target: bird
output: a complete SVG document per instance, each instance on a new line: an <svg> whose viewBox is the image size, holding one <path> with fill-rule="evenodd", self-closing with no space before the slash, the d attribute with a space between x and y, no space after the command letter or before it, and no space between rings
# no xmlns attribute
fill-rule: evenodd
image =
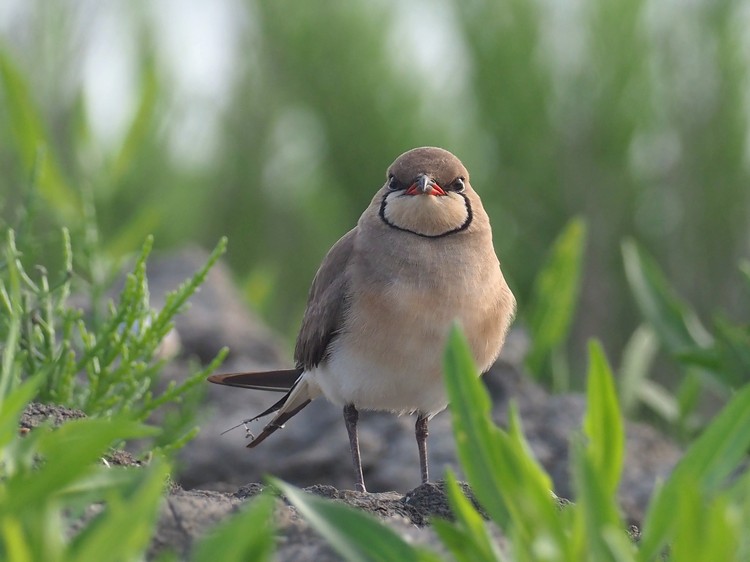
<svg viewBox="0 0 750 562"><path fill-rule="evenodd" d="M353 229L337 241L324 258L312 282L294 352L295 368L261 372L216 374L207 378L211 383L245 388L286 392L283 397L266 410L242 423L274 415L247 447L257 446L320 395L342 408L355 474L355 490L366 493L358 436L359 410L387 411L399 415L416 414L415 430L422 483L430 481L427 454L428 421L449 404L442 380L442 355L450 329L456 321L463 330L479 372L486 373L500 354L517 304L502 272L494 247L489 218L462 162L449 151L436 147L419 147L403 153L387 168L385 184L379 189Z"/></svg>

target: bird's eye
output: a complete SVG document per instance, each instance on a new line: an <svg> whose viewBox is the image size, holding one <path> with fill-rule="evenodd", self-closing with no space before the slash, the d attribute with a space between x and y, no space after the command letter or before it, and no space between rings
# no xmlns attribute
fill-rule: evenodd
<svg viewBox="0 0 750 562"><path fill-rule="evenodd" d="M395 177L395 176L391 175L388 179L387 185L389 190L395 191L401 189L401 185Z"/></svg>
<svg viewBox="0 0 750 562"><path fill-rule="evenodd" d="M465 183L463 178L459 177L451 184L451 190L459 193L464 191L465 189Z"/></svg>

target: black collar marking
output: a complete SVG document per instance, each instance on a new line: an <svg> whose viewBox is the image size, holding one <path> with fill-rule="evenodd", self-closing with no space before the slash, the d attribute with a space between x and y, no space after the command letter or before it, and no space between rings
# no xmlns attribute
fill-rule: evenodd
<svg viewBox="0 0 750 562"><path fill-rule="evenodd" d="M386 202L388 195L393 192L386 192L382 199L379 211L379 215L382 221L388 226L401 231L406 232L425 238L436 239L460 232L468 228L473 220L473 212L470 202L464 193L458 193L464 200L467 213L467 217L462 225L456 228L439 234L431 235L418 232L405 228L403 228L389 221L385 215Z"/></svg>

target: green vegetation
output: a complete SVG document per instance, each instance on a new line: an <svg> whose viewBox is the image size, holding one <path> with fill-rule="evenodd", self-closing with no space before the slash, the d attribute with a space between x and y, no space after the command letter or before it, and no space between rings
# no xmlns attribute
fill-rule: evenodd
<svg viewBox="0 0 750 562"><path fill-rule="evenodd" d="M205 377L219 365L225 354L221 354L205 368L200 369L181 383L171 382L164 389L158 390L159 374L166 360L159 355L160 346L171 329L173 317L180 312L226 247L225 239L220 243L202 270L167 297L164 307L159 311L151 310L146 275L146 261L152 245L151 238L147 240L117 301L108 303L106 313L96 313L102 303L92 302L89 315L70 304L71 287L76 279L73 264L73 254L68 230L62 229L64 268L53 276L37 263L34 268L38 279L32 279L23 263L24 253L17 247L14 229L6 228L0 272L0 301L4 307L0 319L0 336L4 341L2 370L0 374L0 398L10 392L25 379L36 376L40 382L33 398L37 401L80 409L90 416L108 418L122 414L134 421L144 421L160 407L186 399L192 407L180 408L180 415L166 416L159 442L172 447L189 438L194 429L196 400ZM92 295L104 294L104 287L90 288Z"/></svg>
<svg viewBox="0 0 750 562"><path fill-rule="evenodd" d="M105 465L98 461L111 446L123 440L153 436L159 429L140 425L121 415L71 421L58 429L36 428L23 437L18 432L20 412L38 389L41 380L38 376L27 381L2 398L0 413L0 559L16 562L36 562L40 560L58 562L141 559L149 546L164 493L170 466L161 455L155 455L147 466L136 469ZM257 499L246 509L215 529L214 533L196 546L191 561L200 562L215 560L262 560L273 548L273 536L270 524L274 499L269 496ZM163 556L161 560L176 560L171 556Z"/></svg>
<svg viewBox="0 0 750 562"><path fill-rule="evenodd" d="M733 322L725 314L716 312L709 328L702 323L693 307L678 296L655 261L633 242L623 244L623 254L627 278L639 309L643 315L644 325L636 331L624 359L631 366L624 369L620 381L621 391L631 408L640 403L658 416L683 439L687 440L705 425L706 421L700 410L706 406L706 394L723 403L738 389L750 382L750 322ZM673 394L657 381L648 378L657 352L661 347L679 368L679 383L677 391ZM750 301L750 268L747 261L742 261L739 269L746 285L745 298Z"/></svg>
<svg viewBox="0 0 750 562"><path fill-rule="evenodd" d="M395 155L416 145L442 145L462 157L493 221L496 246L520 306L518 325L527 328L532 345L525 366L532 376L557 392L587 386L588 412L570 454L576 502L560 510L547 475L531 455L514 411L505 431L496 427L460 336L455 334L446 355L446 377L463 471L493 523L485 522L460 492L451 473L445 477L456 521L433 522L444 547L456 560L687 561L750 559L750 478L743 466L750 443L750 264L750 184L746 87L749 76L743 25L747 0L665 5L636 0L582 1L574 11L543 2L448 0L428 9L424 3L332 1L321 7L284 0L240 0L224 23L232 52L222 91L198 102L185 95L153 9L144 4L28 3L17 13L3 7L0 34L0 559L13 561L139 559L148 547L174 453L193 435L202 379L223 357L195 370L180 385L160 385L161 345L174 319L232 239L232 251L226 254L251 304L275 327L290 337L298 327L310 280L324 253L356 221ZM622 414L655 420L685 444L686 456L652 498L639 543L631 541L616 501L624 447ZM407 544L375 520L274 482L338 551L351 560L438 559L434 553ZM99 135L85 79L89 30L108 17L121 25L134 85L110 105L129 107L118 135ZM266 493L195 547L193 560L270 559L274 546L271 514L275 500ZM153 246L213 245L221 239L204 268L172 293L161 311L150 309L146 264ZM42 427L21 436L17 428L23 407L34 399L83 409L89 417L57 429ZM97 463L108 451L136 438L153 455L147 467L131 470ZM509 539L509 551L502 555L489 532L496 524ZM130 271L117 297L108 301L116 274ZM589 344L587 379L582 349L592 333L604 344ZM602 348L619 361L614 379ZM165 414L158 428L147 424L155 412ZM183 126L204 115L197 132Z"/></svg>
<svg viewBox="0 0 750 562"><path fill-rule="evenodd" d="M457 561L548 561L645 562L650 561L701 562L706 560L745 561L750 555L750 544L745 533L750 520L750 474L743 462L750 443L750 385L745 385L691 446L668 479L654 493L637 542L630 534L621 515L616 496L622 467L625 435L614 379L599 344L590 344L587 399L588 409L580 433L574 438L571 466L576 492L576 502L560 508L551 488L551 480L531 454L516 411L511 410L507 431L497 428L490 419L490 400L478 377L463 335L455 330L445 356L445 380L451 400L455 437L462 465L475 496L509 541L506 553L500 552L490 535L488 525L462 493L453 476L448 474L449 498L456 518L455 522L432 521L444 545ZM344 506L310 497L285 484L276 485L322 535L348 560L387 560L381 552L398 553L408 560L435 560L435 555L411 546L375 521Z"/></svg>
<svg viewBox="0 0 750 562"><path fill-rule="evenodd" d="M2 397L0 419L0 558L16 562L91 560L113 559L113 552L122 560L134 559L148 546L169 465L157 458L144 470L130 470L119 467L109 467L96 462L111 445L122 440L154 435L154 431L122 417L78 420L70 422L57 430L38 429L21 438L18 429L20 412L37 390L42 377L36 376ZM107 503L100 514L71 537L73 525L84 516L86 507L99 500Z"/></svg>
<svg viewBox="0 0 750 562"><path fill-rule="evenodd" d="M384 168L403 150L422 144L442 145L464 158L492 219L498 251L520 304L520 320L531 325L534 282L550 247L571 217L580 216L588 225L580 306L573 320L572 385L580 387L586 338L596 334L615 359L639 321L618 259L621 240L635 236L702 316L719 307L747 317L750 305L737 306L736 262L748 253L749 209L746 92L748 65L742 50L744 0L654 6L641 0L585 1L575 6L521 0L420 3L335 1L306 9L289 0L236 1L211 39L231 53L207 80L223 85L208 90L194 79L188 92L181 74L207 64L190 56L205 36L183 34L179 57L160 26L182 31L195 6L157 19L157 9L140 3L117 3L91 11L84 3L32 4L10 24L0 50L0 198L12 212L42 146L40 197L71 227L82 213L81 188L91 192L97 209L103 250L110 259L130 252L151 233L160 248L196 241L210 247L224 234L234 243L227 257L250 300L270 323L291 339L297 330L309 284L326 250L354 223L384 179ZM87 32L102 25L117 21L120 32L102 47L108 70L115 74L124 58L124 76L134 81L111 103L126 123L102 142L91 109L99 100L79 77L91 75ZM186 127L197 120L198 133Z"/></svg>
<svg viewBox="0 0 750 562"><path fill-rule="evenodd" d="M0 371L0 559L15 562L138 559L149 546L170 468L169 457L196 433L196 412L205 375L215 369L226 353L178 383L160 384L159 376L167 358L160 356L160 345L172 327L173 317L181 311L226 247L226 240L221 240L203 268L168 296L161 311L151 310L145 266L153 241L148 237L116 301L102 302L108 288L104 280L113 276L103 270L97 255L95 224L89 223L83 229L88 235L86 250L76 257L68 230L63 227L59 234L60 270L53 270L35 262L45 238L28 207L22 209L15 229L3 224L0 246L0 347L3 356ZM89 418L67 422L60 428L42 427L21 433L19 419L23 408L32 401L62 405L83 410ZM99 461L108 451L136 438L152 459L145 468L136 470L108 465ZM72 303L74 294L88 298L87 313ZM158 425L144 425L156 411L164 415ZM96 516L91 511L97 502L103 502Z"/></svg>
<svg viewBox="0 0 750 562"><path fill-rule="evenodd" d="M528 327L531 344L531 348L526 359L526 365L530 373L539 381L559 392L570 390L570 363L567 358L566 344L569 340L571 327L577 308L580 289L586 231L586 224L580 219L573 219L555 241L549 253L549 257L535 279L530 302L524 316Z"/></svg>

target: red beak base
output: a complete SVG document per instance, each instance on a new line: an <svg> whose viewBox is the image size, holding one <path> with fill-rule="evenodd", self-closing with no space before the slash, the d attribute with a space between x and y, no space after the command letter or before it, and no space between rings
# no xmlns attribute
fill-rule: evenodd
<svg viewBox="0 0 750 562"><path fill-rule="evenodd" d="M444 196L448 194L436 183L432 183L428 185L424 191L423 191L418 187L417 183L414 183L407 189L406 194L409 195L417 195L422 194L436 196Z"/></svg>

